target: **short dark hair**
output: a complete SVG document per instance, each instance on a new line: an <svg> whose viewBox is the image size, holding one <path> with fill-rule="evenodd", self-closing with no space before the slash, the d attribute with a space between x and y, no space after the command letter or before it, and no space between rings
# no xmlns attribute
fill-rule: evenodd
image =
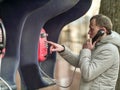
<svg viewBox="0 0 120 90"><path fill-rule="evenodd" d="M110 18L104 15L100 14L96 15L95 15L89 20L91 21L93 19L97 20L96 21L96 25L100 27L105 27L107 29L108 33L106 34L111 34L111 32L113 25Z"/></svg>

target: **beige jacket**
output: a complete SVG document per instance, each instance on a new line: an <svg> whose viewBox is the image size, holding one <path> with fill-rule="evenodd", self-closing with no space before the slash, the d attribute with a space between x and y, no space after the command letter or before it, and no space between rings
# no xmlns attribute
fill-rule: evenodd
<svg viewBox="0 0 120 90"><path fill-rule="evenodd" d="M120 59L119 54L118 47L120 47L120 34L119 36L116 32L112 32L112 34L107 36L98 43L97 43L95 47L92 51L88 49L83 49L80 51L80 55L76 55L71 52L67 47L65 47L65 51L59 54L63 57L63 58L71 64L80 68L81 72L80 89L78 90L115 90L115 87L118 76L119 68L119 61Z"/></svg>

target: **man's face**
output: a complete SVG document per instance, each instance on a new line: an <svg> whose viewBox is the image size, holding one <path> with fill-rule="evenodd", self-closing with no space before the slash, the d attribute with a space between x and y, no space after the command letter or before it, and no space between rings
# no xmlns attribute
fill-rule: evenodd
<svg viewBox="0 0 120 90"><path fill-rule="evenodd" d="M94 38L94 37L97 33L99 31L100 27L96 25L96 20L94 19L93 18L90 22L89 28L89 32L88 33L90 37L90 38Z"/></svg>

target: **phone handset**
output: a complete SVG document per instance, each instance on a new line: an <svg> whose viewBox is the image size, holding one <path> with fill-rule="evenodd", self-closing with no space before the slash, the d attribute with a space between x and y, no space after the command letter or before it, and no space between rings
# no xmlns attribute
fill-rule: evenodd
<svg viewBox="0 0 120 90"><path fill-rule="evenodd" d="M105 33L103 29L100 29L92 40L92 44L100 37L104 35L104 33Z"/></svg>

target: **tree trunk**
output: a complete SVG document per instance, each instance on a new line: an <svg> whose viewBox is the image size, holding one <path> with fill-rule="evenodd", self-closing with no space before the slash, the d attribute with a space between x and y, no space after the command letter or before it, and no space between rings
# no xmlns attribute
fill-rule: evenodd
<svg viewBox="0 0 120 90"><path fill-rule="evenodd" d="M120 20L120 17L119 19L120 15L120 6L119 8L120 4L120 0L101 0L100 13L106 15L111 18L112 21L114 26L113 25L113 30L114 30L120 33L120 22L119 24Z"/></svg>
<svg viewBox="0 0 120 90"><path fill-rule="evenodd" d="M109 17L110 18L111 18L113 25L113 30L118 31L116 32L120 33L120 17L119 19L120 15L120 6L119 8L120 4L120 0L101 0L100 13L101 14L103 14ZM116 87L116 90L120 90L120 72L119 70L119 75Z"/></svg>

